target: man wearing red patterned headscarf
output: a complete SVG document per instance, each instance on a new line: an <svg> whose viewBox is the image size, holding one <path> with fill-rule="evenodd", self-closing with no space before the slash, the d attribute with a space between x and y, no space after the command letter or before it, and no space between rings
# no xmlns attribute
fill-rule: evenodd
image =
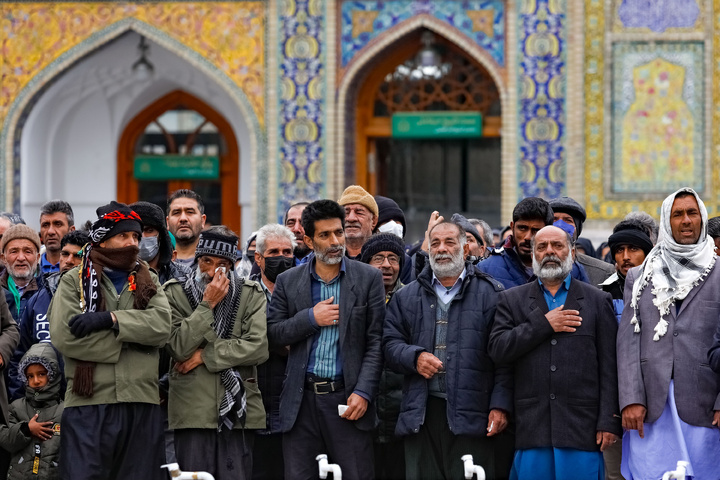
<svg viewBox="0 0 720 480"><path fill-rule="evenodd" d="M162 414L159 405L158 371L159 351L166 343L171 332L171 316L169 304L155 274L151 273L146 263L138 259L138 244L142 229L140 217L125 204L112 202L97 209L98 219L91 227L89 243L81 264L63 275L48 312L52 342L65 357L65 372L68 383L62 420L63 438L60 455L61 478L76 480L104 478L109 480L131 478L162 479L166 476L159 468L164 459Z"/></svg>

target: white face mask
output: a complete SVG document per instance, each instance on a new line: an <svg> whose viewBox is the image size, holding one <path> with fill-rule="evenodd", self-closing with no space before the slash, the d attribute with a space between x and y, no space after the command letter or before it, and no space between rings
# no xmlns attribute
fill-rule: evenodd
<svg viewBox="0 0 720 480"><path fill-rule="evenodd" d="M402 239L403 237L403 225L392 220L378 227L378 231L384 233L388 233L393 234Z"/></svg>
<svg viewBox="0 0 720 480"><path fill-rule="evenodd" d="M157 235L152 237L141 237L139 245L139 253L138 255L141 260L148 262L155 258L158 255L160 246L159 245Z"/></svg>

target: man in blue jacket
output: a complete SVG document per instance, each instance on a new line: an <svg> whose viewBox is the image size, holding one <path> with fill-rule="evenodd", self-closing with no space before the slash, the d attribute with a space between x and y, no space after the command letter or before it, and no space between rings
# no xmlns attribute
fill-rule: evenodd
<svg viewBox="0 0 720 480"><path fill-rule="evenodd" d="M507 478L513 450L513 439L504 432L512 406L512 373L506 367L496 366L486 352L499 293L503 288L499 282L480 272L464 259L468 253L466 233L459 224L442 221L429 231L429 262L416 280L395 294L388 306L383 337L383 348L387 365L396 372L404 374L403 398L395 434L405 436L406 478L463 478L461 456L472 453L475 463L483 466L488 479Z"/></svg>

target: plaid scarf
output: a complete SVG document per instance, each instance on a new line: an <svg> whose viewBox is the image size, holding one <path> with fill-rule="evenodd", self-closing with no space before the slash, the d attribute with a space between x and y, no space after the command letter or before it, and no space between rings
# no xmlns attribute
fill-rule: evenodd
<svg viewBox="0 0 720 480"><path fill-rule="evenodd" d="M664 200L661 211L660 236L658 243L650 252L641 266L639 278L633 286L631 305L633 312L632 324L636 333L640 333L640 322L638 318L638 303L643 290L652 281L653 304L659 309L660 320L654 329L655 333L653 340L658 341L667 333L668 323L665 317L669 314L670 308L677 300L683 300L691 290L704 280L714 266L716 259L714 252L714 241L707 234L707 211L702 201L692 188L682 188ZM670 223L670 216L675 197L682 192L687 192L694 195L698 203L702 219L702 227L700 237L697 243L688 245L679 244L674 240Z"/></svg>
<svg viewBox="0 0 720 480"><path fill-rule="evenodd" d="M219 407L218 422L218 431L221 431L223 426L232 429L236 421L244 426L246 415L246 394L240 374L234 368L228 368L219 373L225 391ZM234 328L235 322L241 299L242 279L237 278L235 274L231 272L229 276L230 283L228 293L216 306L213 311L214 319L212 326L218 337L224 339L230 338ZM184 290L193 310L197 308L198 304L202 301L205 285L199 285L194 275L190 275L183 285ZM200 268L196 267L196 274Z"/></svg>

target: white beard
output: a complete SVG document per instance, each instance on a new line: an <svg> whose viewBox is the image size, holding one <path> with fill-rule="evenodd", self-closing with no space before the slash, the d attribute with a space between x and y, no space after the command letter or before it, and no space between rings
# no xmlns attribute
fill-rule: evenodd
<svg viewBox="0 0 720 480"><path fill-rule="evenodd" d="M429 255L429 259L431 267L436 277L443 278L455 277L461 274L465 266L464 254L461 248L456 255L448 254ZM437 260L449 258L453 261L447 263L437 263Z"/></svg>
<svg viewBox="0 0 720 480"><path fill-rule="evenodd" d="M564 261L561 262L559 266L545 264L551 260L560 260L558 256L552 255L544 257L541 263L537 261L535 255L533 255L533 273L542 281L547 281L545 280L556 281L563 280L572 271L573 265L573 258L571 254L568 254Z"/></svg>

